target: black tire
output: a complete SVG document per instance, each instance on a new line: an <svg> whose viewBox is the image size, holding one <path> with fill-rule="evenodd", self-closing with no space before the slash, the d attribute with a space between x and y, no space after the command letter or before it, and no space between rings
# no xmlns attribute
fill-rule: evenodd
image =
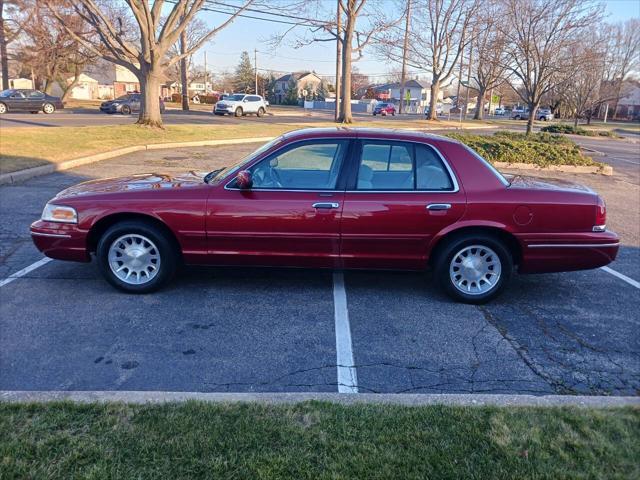
<svg viewBox="0 0 640 480"><path fill-rule="evenodd" d="M121 113L124 115L128 115L131 114L131 108L127 105L123 105L121 109Z"/></svg>
<svg viewBox="0 0 640 480"><path fill-rule="evenodd" d="M264 108L260 107L257 113L258 118L259 117L263 117L265 113L265 112Z"/></svg>
<svg viewBox="0 0 640 480"><path fill-rule="evenodd" d="M457 302L472 304L484 304L495 298L501 293L511 277L513 270L513 259L511 253L501 240L489 234L480 233L476 234L464 234L451 238L437 254L434 265L435 278L444 292ZM465 248L475 246L490 248L499 257L501 272L498 280L492 288L484 293L470 294L463 292L456 287L450 275L450 266L456 255Z"/></svg>
<svg viewBox="0 0 640 480"><path fill-rule="evenodd" d="M126 220L118 223L110 227L99 240L96 251L96 256L101 273L112 286L127 293L148 293L158 290L174 276L178 265L179 255L174 241L161 229L151 223L137 220ZM160 266L155 276L145 284L130 284L123 281L115 275L109 264L109 249L116 240L128 234L141 235L152 241L159 251Z"/></svg>
<svg viewBox="0 0 640 480"><path fill-rule="evenodd" d="M235 117L239 117L243 116L243 111L241 107L236 108L236 109L234 113Z"/></svg>
<svg viewBox="0 0 640 480"><path fill-rule="evenodd" d="M393 116L395 116L395 111L394 111L390 114Z"/></svg>

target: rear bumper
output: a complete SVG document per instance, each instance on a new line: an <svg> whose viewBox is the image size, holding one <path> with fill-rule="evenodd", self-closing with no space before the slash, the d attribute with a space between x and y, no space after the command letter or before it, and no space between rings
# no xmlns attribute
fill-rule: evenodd
<svg viewBox="0 0 640 480"><path fill-rule="evenodd" d="M591 269L607 265L616 259L619 248L619 238L614 232L606 231L598 233L587 232L583 233L559 234L523 234L519 239L522 246L522 257L519 269L520 273L544 273Z"/></svg>
<svg viewBox="0 0 640 480"><path fill-rule="evenodd" d="M32 240L35 245L45 256L56 259L83 262L90 262L90 257L86 243L87 232L79 229L76 224L65 224L38 220L32 224L30 228Z"/></svg>

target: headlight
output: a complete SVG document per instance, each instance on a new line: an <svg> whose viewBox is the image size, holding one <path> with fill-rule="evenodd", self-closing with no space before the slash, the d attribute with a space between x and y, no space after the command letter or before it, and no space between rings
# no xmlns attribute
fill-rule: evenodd
<svg viewBox="0 0 640 480"><path fill-rule="evenodd" d="M44 221L66 223L78 223L77 214L76 210L71 207L52 204L46 204L42 213L41 219Z"/></svg>
<svg viewBox="0 0 640 480"><path fill-rule="evenodd" d="M116 102L115 102L110 105L116 107L120 105L120 103Z"/></svg>

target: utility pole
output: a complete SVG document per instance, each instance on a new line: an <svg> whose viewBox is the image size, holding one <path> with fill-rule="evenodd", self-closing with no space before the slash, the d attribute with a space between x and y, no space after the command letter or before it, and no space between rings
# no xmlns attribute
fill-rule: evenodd
<svg viewBox="0 0 640 480"><path fill-rule="evenodd" d="M401 77L400 100L398 113L401 114L403 113L403 108L405 87L406 77L406 66L407 60L408 42L409 30L410 26L411 4L411 0L407 0L406 21L404 37L403 49L402 66Z"/></svg>
<svg viewBox="0 0 640 480"><path fill-rule="evenodd" d="M182 98L182 111L189 111L188 81L187 68L187 59L185 55L180 61L180 66L181 82L182 86L181 90ZM182 56L186 53L187 49L186 29L183 29L180 35L180 52Z"/></svg>
<svg viewBox="0 0 640 480"><path fill-rule="evenodd" d="M254 48L254 59L255 79L255 94L258 95L258 77L257 58L257 50L258 49Z"/></svg>
<svg viewBox="0 0 640 480"><path fill-rule="evenodd" d="M204 52L204 84L205 96L208 92L208 86L207 88L208 82L207 61L207 54L205 50Z"/></svg>
<svg viewBox="0 0 640 480"><path fill-rule="evenodd" d="M337 122L340 116L340 102L341 80L342 47L341 36L341 11L340 0L337 0L336 34L336 69L335 92L335 121Z"/></svg>
<svg viewBox="0 0 640 480"><path fill-rule="evenodd" d="M467 73L466 98L465 102L464 115L465 121L467 116L468 110L469 96L470 82L472 62L473 52L473 43L470 43L469 56L468 68ZM483 108L483 105L480 107Z"/></svg>

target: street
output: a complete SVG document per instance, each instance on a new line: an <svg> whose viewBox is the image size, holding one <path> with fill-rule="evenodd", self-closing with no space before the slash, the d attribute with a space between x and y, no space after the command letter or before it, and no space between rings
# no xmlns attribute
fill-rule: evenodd
<svg viewBox="0 0 640 480"><path fill-rule="evenodd" d="M3 348L0 352L0 390L136 390L253 392L340 391L337 352L345 341L337 328L337 299L345 295L358 392L463 393L467 392L635 395L640 391L640 339L637 313L640 309L639 288L604 270L515 277L506 292L493 303L480 307L453 303L436 288L430 273L378 272L234 268L184 268L170 285L154 295L132 296L115 291L99 275L95 264L68 263L53 260L0 287L0 332ZM31 243L27 226L38 217L44 204L60 190L83 180L148 171L210 170L234 162L258 145L144 151L29 180L24 183L0 187L0 278L4 278L44 258ZM585 183L596 190L608 201L608 227L620 234L623 247L611 269L636 281L640 280L640 194L636 164L617 170L636 145L614 140L596 140L597 146L609 155L598 159L615 165L615 176L539 173Z"/></svg>

